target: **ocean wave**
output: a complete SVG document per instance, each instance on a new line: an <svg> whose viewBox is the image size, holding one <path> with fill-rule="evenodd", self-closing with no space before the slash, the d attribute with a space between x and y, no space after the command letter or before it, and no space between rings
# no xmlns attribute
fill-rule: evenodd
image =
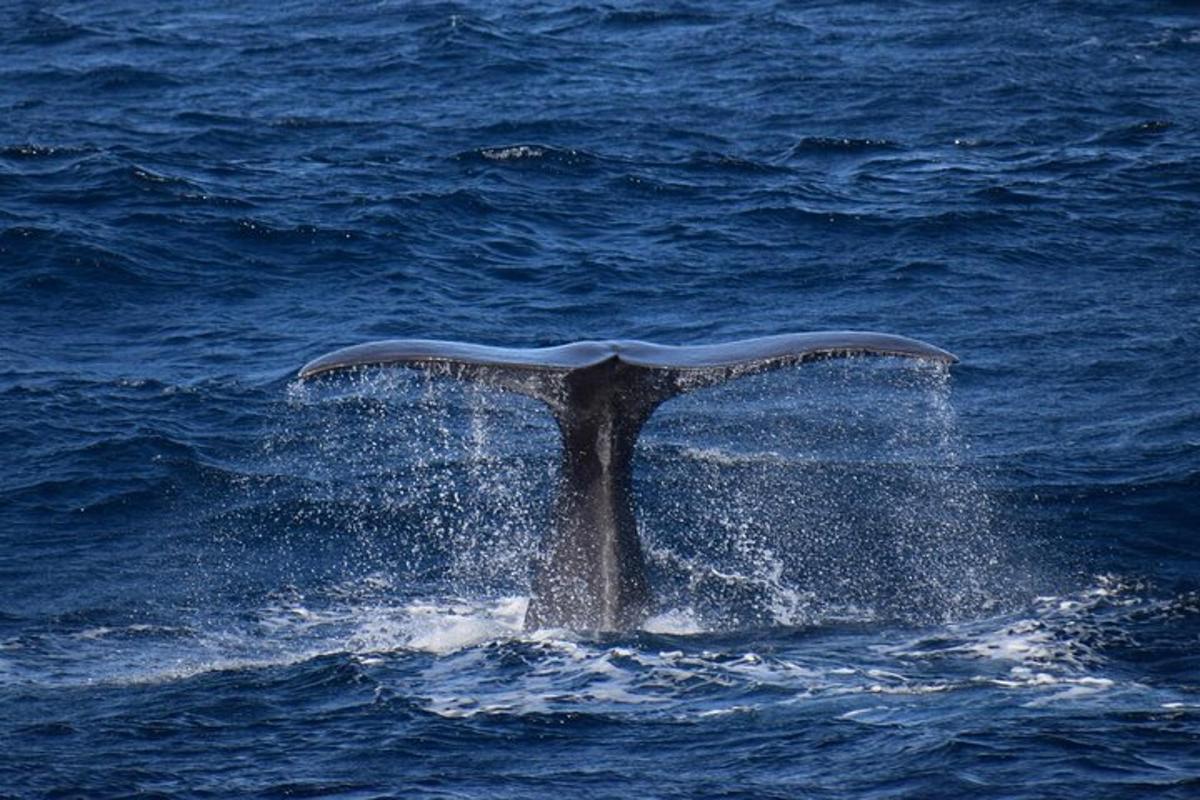
<svg viewBox="0 0 1200 800"><path fill-rule="evenodd" d="M170 481L170 472L180 467L189 468L198 462L198 455L191 446L162 435L107 436L79 445L71 445L62 432L57 432L40 448L30 448L33 462L14 473L3 492L6 501L49 510L61 510L64 498L71 498L70 503L76 510L100 513L111 507L161 499ZM104 471L113 465L120 465L122 476L121 480L105 479Z"/></svg>
<svg viewBox="0 0 1200 800"><path fill-rule="evenodd" d="M632 191L637 193L651 196L664 195L674 197L688 197L699 196L704 191L699 187L686 182L657 179L646 174L624 174L613 181L613 185L624 191Z"/></svg>
<svg viewBox="0 0 1200 800"><path fill-rule="evenodd" d="M807 229L817 228L835 232L851 229L861 233L918 230L924 228L956 230L1005 227L1017 224L1012 214L998 209L938 210L922 213L921 209L906 209L887 214L874 209L870 211L848 211L798 206L758 206L737 211L737 216L758 223L765 223L784 228Z"/></svg>
<svg viewBox="0 0 1200 800"><path fill-rule="evenodd" d="M7 158L17 160L31 159L30 160L68 158L90 155L96 152L95 148L77 146L61 145L51 145L31 143L0 146L0 158Z"/></svg>
<svg viewBox="0 0 1200 800"><path fill-rule="evenodd" d="M306 130L337 129L353 129L369 124L359 120L345 119L330 117L289 115L272 120L269 124L274 127L290 129Z"/></svg>
<svg viewBox="0 0 1200 800"><path fill-rule="evenodd" d="M101 31L94 27L74 22L64 16L45 9L26 10L14 20L9 37L11 43L37 46L56 45L74 41L84 38L101 35Z"/></svg>
<svg viewBox="0 0 1200 800"><path fill-rule="evenodd" d="M1003 186L993 186L973 191L973 196L990 203L1027 205L1037 203L1045 202L1046 198L1027 191L1021 191Z"/></svg>
<svg viewBox="0 0 1200 800"><path fill-rule="evenodd" d="M487 139L517 137L537 137L552 136L558 138L578 137L595 129L594 123L584 118L543 116L532 118L517 118L496 120L480 126L472 130L472 134L480 138Z"/></svg>
<svg viewBox="0 0 1200 800"><path fill-rule="evenodd" d="M797 156L811 154L853 154L863 152L897 150L901 147L891 140L880 138L830 137L819 136L803 138L790 149L790 155Z"/></svg>
<svg viewBox="0 0 1200 800"><path fill-rule="evenodd" d="M1032 706L1074 701L1118 688L1120 679L1106 670L1110 653L1125 647L1130 640L1109 617L1145 618L1147 608L1172 616L1172 604L1197 616L1196 600L1158 601L1148 598L1143 587L1106 578L1074 596L1040 598L1031 618L983 620L933 632L928 637L860 650L861 641L872 642L874 628L840 624L762 632L763 650L737 649L734 642L703 631L685 609L664 613L647 623L647 631L630 641L611 642L558 630L522 631L525 598L511 597L487 601L457 599L380 603L395 585L381 576L332 605L285 593L255 613L254 624L238 633L141 623L97 625L95 619L80 620L71 636L86 646L90 658L118 656L117 644L143 641L148 649L128 665L99 663L95 669L109 681L138 683L189 680L204 674L298 666L322 669L335 663L352 664L394 695L425 697L424 710L444 717L557 715L562 713L697 718L800 703L849 702L845 718L869 723L876 711L855 702L860 699L977 691L982 687L1016 693ZM156 648L174 654L186 638L197 652L191 663L154 663ZM396 677L393 664L411 663L412 654L423 654L422 669ZM827 652L816 658L808 643L826 641ZM510 664L527 664L514 674Z"/></svg>
<svg viewBox="0 0 1200 800"><path fill-rule="evenodd" d="M683 168L696 171L738 174L782 174L791 173L789 168L764 161L726 153L711 151L695 151L679 164Z"/></svg>
<svg viewBox="0 0 1200 800"><path fill-rule="evenodd" d="M509 166L533 166L541 169L566 170L573 171L590 168L599 163L600 157L581 149L556 147L538 144L513 144L478 148L456 154L454 160L463 163Z"/></svg>
<svg viewBox="0 0 1200 800"><path fill-rule="evenodd" d="M144 167L136 166L129 166L127 175L138 183L154 186L161 186L165 185L180 186L195 190L197 186L188 180L180 177L159 173Z"/></svg>
<svg viewBox="0 0 1200 800"><path fill-rule="evenodd" d="M403 208L413 207L435 211L476 215L484 215L497 213L501 209L488 199L488 195L480 191L464 188L446 192L417 191L394 195L388 199L388 203ZM403 219L393 219L393 221L402 223Z"/></svg>
<svg viewBox="0 0 1200 800"><path fill-rule="evenodd" d="M188 109L176 111L173 115L173 120L188 126L226 126L235 127L253 123L254 119L236 114L201 110Z"/></svg>
<svg viewBox="0 0 1200 800"><path fill-rule="evenodd" d="M23 81L26 85L61 86L65 85L76 91L94 91L108 93L171 88L183 85L183 81L176 76L163 70L147 69L129 64L110 64L86 68L46 68L0 72L0 76L5 80Z"/></svg>
<svg viewBox="0 0 1200 800"><path fill-rule="evenodd" d="M333 228L311 224L298 224L292 227L280 227L252 217L243 217L232 223L233 230L238 236L255 240L288 243L310 244L319 243L342 243L366 236L366 232L358 229L342 228Z"/></svg>
<svg viewBox="0 0 1200 800"><path fill-rule="evenodd" d="M1113 129L1105 132L1094 139L1097 143L1113 145L1136 145L1148 143L1164 135L1174 127L1170 120L1148 120L1131 125Z"/></svg>
<svg viewBox="0 0 1200 800"><path fill-rule="evenodd" d="M10 293L9 302L18 302L22 292L67 297L87 287L133 287L146 285L147 280L136 260L119 252L59 230L30 226L16 226L0 231L0 252L8 257L10 267L5 278ZM74 299L82 303L91 302L89 297L76 295Z"/></svg>
<svg viewBox="0 0 1200 800"><path fill-rule="evenodd" d="M670 26L705 26L724 21L723 17L716 16L697 10L691 10L684 7L658 9L611 9L603 11L599 20L600 24L633 29L645 27Z"/></svg>

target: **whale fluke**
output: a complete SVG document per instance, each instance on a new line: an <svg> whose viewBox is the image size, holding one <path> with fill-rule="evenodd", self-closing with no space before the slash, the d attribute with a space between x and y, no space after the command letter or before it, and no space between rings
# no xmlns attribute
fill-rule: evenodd
<svg viewBox="0 0 1200 800"><path fill-rule="evenodd" d="M651 600L636 523L631 477L634 449L640 429L658 405L676 395L741 376L823 359L869 355L904 357L949 364L958 358L930 344L900 336L866 332L818 332L786 334L714 345L672 346L625 340L584 341L548 348L518 349L421 339L380 341L339 349L309 362L298 372L301 380L360 367L399 366L432 369L449 376L531 396L547 404L558 424L563 442L561 477L553 525L537 558L534 585L525 623L526 628L559 627L591 631L623 630L639 626L648 612Z"/></svg>

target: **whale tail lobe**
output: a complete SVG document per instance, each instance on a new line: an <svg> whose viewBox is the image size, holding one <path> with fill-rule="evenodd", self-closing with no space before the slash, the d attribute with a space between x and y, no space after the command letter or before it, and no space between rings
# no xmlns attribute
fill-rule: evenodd
<svg viewBox="0 0 1200 800"><path fill-rule="evenodd" d="M638 626L649 612L651 599L637 526L632 488L632 466L635 444L642 427L658 405L679 394L747 375L818 360L866 355L906 357L951 364L957 360L951 353L917 340L885 334L860 332L821 332L788 334L714 345L670 346L633 341L582 341L556 347L529 349L502 348L434 340L394 340L374 342L336 350L305 365L298 374L302 380L356 368L391 366L421 368L536 398L546 404L556 420L562 437L561 477L552 526L536 558L535 575L525 628L558 627L591 631L625 630Z"/></svg>

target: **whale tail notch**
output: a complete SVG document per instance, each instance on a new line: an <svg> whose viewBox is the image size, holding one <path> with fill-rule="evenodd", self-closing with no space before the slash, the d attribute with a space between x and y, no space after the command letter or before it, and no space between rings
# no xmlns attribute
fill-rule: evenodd
<svg viewBox="0 0 1200 800"><path fill-rule="evenodd" d="M670 346L634 341L582 341L555 347L523 349L417 339L378 341L337 350L311 361L298 372L301 380L353 369L387 366L419 368L536 398L547 405L557 421L563 441L561 478L552 527L537 557L533 588L525 628L558 627L591 631L624 630L640 625L652 605L637 528L631 478L634 449L641 427L659 405L674 396L738 377L818 360L869 355L903 357L948 364L958 361L952 354L916 339L870 332L819 332L788 334L714 345Z"/></svg>

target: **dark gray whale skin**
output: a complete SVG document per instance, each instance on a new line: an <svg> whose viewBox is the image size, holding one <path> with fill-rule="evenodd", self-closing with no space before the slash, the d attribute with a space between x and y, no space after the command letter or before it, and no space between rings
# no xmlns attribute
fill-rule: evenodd
<svg viewBox="0 0 1200 800"><path fill-rule="evenodd" d="M537 557L534 584L525 622L526 629L556 627L593 632L626 630L640 626L649 612L651 599L636 522L632 483L632 465L636 441L642 427L658 405L676 395L738 377L817 360L868 355L904 357L949 364L958 361L951 353L915 339L871 332L820 332L787 334L713 345L671 346L624 340L578 342L550 348L517 349L420 339L379 341L340 349L313 360L299 371L302 380L348 369L384 366L410 366L531 396L545 402L558 422L563 444L560 483L552 527Z"/></svg>

